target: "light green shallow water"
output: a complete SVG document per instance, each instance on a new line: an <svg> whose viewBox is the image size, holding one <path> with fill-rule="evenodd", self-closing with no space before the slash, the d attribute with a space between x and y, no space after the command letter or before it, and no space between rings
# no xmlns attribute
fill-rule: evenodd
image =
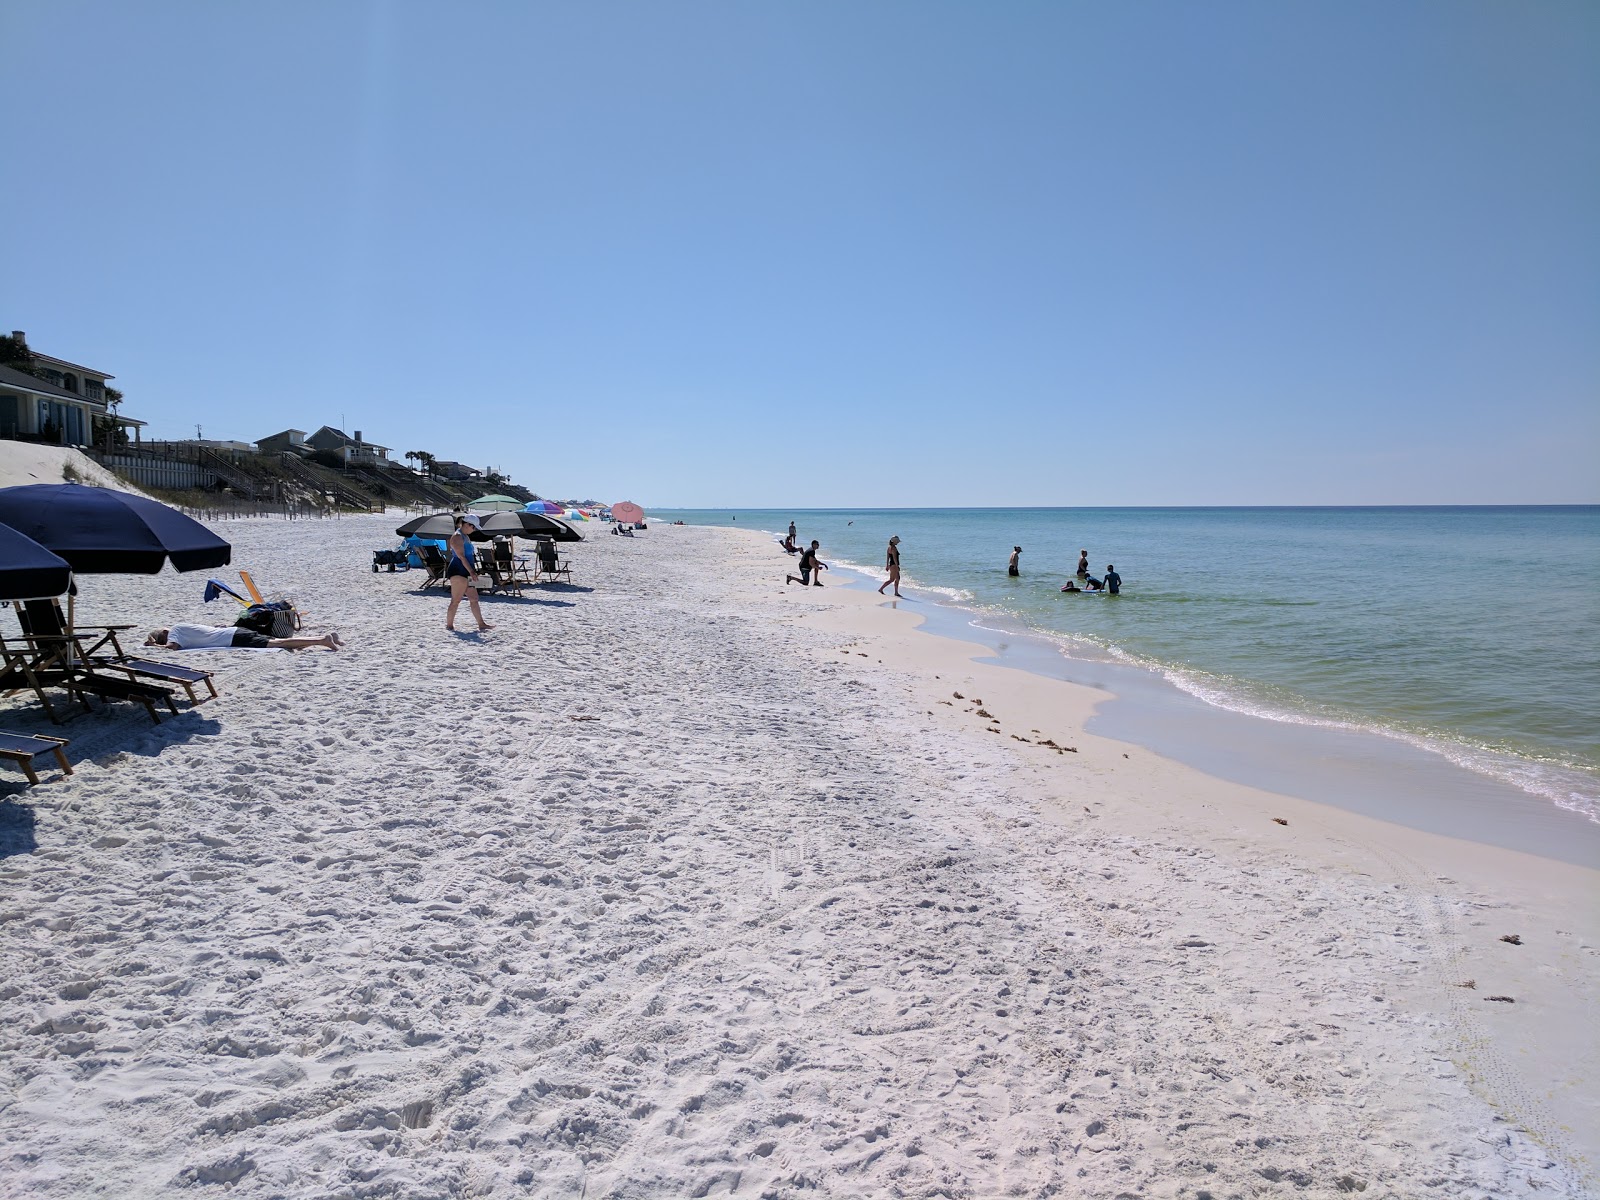
<svg viewBox="0 0 1600 1200"><path fill-rule="evenodd" d="M1600 506L1461 508L754 510L651 510L652 518L782 531L794 519L804 540L819 539L825 561L880 570L887 537L898 534L907 582L978 614L1012 618L1059 641L1065 652L1079 657L1111 656L1155 667L1177 686L1218 705L1281 720L1371 729L1427 746L1459 763L1598 818L1600 800ZM1060 594L1081 547L1089 550L1094 575L1113 562L1123 579L1122 596ZM1005 563L1013 545L1023 545L1021 578L1008 578Z"/></svg>

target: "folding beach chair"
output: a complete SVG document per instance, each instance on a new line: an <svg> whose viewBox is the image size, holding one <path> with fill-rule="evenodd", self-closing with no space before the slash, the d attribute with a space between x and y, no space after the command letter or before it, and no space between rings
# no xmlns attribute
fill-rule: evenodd
<svg viewBox="0 0 1600 1200"><path fill-rule="evenodd" d="M0 731L0 758L17 763L27 778L30 786L37 786L40 780L33 766L34 757L44 753L53 753L63 775L72 775L72 769L64 753L68 740L47 735L31 735Z"/></svg>
<svg viewBox="0 0 1600 1200"><path fill-rule="evenodd" d="M514 584L518 582L532 583L526 558L515 555L512 545L509 541L501 541L494 544L493 561L499 573Z"/></svg>
<svg viewBox="0 0 1600 1200"><path fill-rule="evenodd" d="M522 594L523 581L516 576L514 567L505 565L493 558L486 556L482 564L493 582L492 590L509 593Z"/></svg>
<svg viewBox="0 0 1600 1200"><path fill-rule="evenodd" d="M0 639L0 691L9 696L23 690L32 690L52 723L61 724L70 714L59 713L46 688L63 687L84 712L90 709L88 701L76 688L72 687L65 671L45 666L37 661L38 656L30 645L19 639Z"/></svg>
<svg viewBox="0 0 1600 1200"><path fill-rule="evenodd" d="M203 701L195 692L195 685L203 683L212 699L218 695L211 672L167 663L124 653L116 635L133 627L128 625L76 627L69 634L58 600L47 599L22 602L16 609L25 637L58 640L71 645L69 661L79 661L90 669L109 669L128 674L132 678L147 678L182 687L191 706Z"/></svg>
<svg viewBox="0 0 1600 1200"><path fill-rule="evenodd" d="M435 546L423 546L419 549L427 576L421 587L425 589L434 585L447 586L446 574L447 560L442 552Z"/></svg>
<svg viewBox="0 0 1600 1200"><path fill-rule="evenodd" d="M272 636L281 637L291 636L303 627L303 614L291 601L284 599L272 602L265 601L248 571L240 570L239 575L254 607L273 607L288 614L277 622Z"/></svg>
<svg viewBox="0 0 1600 1200"><path fill-rule="evenodd" d="M24 635L21 639L0 639L6 666L0 677L0 689L19 690L25 686L33 689L53 722L61 722L44 689L48 687L63 687L88 710L88 694L107 700L129 700L142 704L155 724L162 720L155 706L163 702L174 715L178 713L171 689L97 671L93 651L110 644L116 657L123 657L115 634L132 626L90 626L83 635L66 632L57 601L28 601L17 608Z"/></svg>
<svg viewBox="0 0 1600 1200"><path fill-rule="evenodd" d="M553 541L546 539L541 539L537 542L540 577L554 579L565 578L570 584L571 580L570 565L557 557Z"/></svg>

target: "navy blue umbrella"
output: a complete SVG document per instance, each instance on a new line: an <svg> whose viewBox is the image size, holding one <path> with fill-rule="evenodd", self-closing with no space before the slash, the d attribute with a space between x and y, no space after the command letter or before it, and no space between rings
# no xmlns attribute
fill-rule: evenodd
<svg viewBox="0 0 1600 1200"><path fill-rule="evenodd" d="M59 556L77 573L157 574L169 560L177 571L203 570L226 565L231 561L231 546L201 523L160 502L118 490L70 484L36 484L0 489L0 521Z"/></svg>
<svg viewBox="0 0 1600 1200"><path fill-rule="evenodd" d="M33 540L4 525L0 525L0 600L26 600L58 596L67 590L70 584L71 570L67 562Z"/></svg>

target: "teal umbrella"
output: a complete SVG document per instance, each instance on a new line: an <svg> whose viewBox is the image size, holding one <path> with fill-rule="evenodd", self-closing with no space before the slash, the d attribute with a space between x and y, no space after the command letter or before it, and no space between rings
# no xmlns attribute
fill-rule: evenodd
<svg viewBox="0 0 1600 1200"><path fill-rule="evenodd" d="M525 502L505 495L486 495L478 498L470 502L468 506L471 510L489 512L523 510Z"/></svg>

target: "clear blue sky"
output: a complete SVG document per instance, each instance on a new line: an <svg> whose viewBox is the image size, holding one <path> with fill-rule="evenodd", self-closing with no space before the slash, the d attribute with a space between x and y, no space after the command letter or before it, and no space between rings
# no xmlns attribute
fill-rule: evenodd
<svg viewBox="0 0 1600 1200"><path fill-rule="evenodd" d="M255 437L330 422L392 447L499 467L542 493L691 506L1596 502L1600 490L1600 4L1459 0L1408 2L688 3L89 3L0 0L0 101L9 141L0 200L0 326L26 330L34 348L113 372L151 436Z"/></svg>

